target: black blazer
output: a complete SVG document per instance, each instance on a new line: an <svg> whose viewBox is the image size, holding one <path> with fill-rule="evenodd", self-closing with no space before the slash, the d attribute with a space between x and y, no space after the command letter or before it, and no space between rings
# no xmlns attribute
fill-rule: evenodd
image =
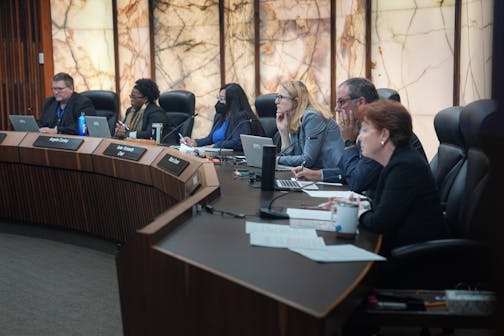
<svg viewBox="0 0 504 336"><path fill-rule="evenodd" d="M58 133L63 134L69 134L78 135L78 118L83 111L88 116L95 116L96 114L94 106L90 99L75 92L74 92L68 101L60 122L57 126L57 110L60 103L53 97L46 98L44 102L42 114L38 122L39 127L49 127L51 128L58 127Z"/></svg>
<svg viewBox="0 0 504 336"><path fill-rule="evenodd" d="M378 180L375 198L372 202L372 209L364 213L359 218L360 226L374 232L384 234L382 253L388 254L390 250L395 247L412 243L448 237L448 228L444 220L438 192L435 182L428 164L417 150L409 146L396 148L388 164L383 168Z"/></svg>
<svg viewBox="0 0 504 336"><path fill-rule="evenodd" d="M152 123L162 123L165 130L167 125L168 120L167 119L166 112L160 107L154 103L149 103L146 108L143 115L142 126L141 131L137 131L136 138L150 139L152 136ZM124 119L122 120L124 123L128 114L133 112L132 107L129 107L126 112ZM165 133L165 131L162 132Z"/></svg>

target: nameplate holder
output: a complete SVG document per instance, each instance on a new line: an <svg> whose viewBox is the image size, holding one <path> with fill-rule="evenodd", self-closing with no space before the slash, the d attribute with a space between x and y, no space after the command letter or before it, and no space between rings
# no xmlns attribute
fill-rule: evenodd
<svg viewBox="0 0 504 336"><path fill-rule="evenodd" d="M75 151L79 148L83 141L82 139L69 138L54 136L39 136L32 145L38 147L52 148L57 149L61 149Z"/></svg>
<svg viewBox="0 0 504 336"><path fill-rule="evenodd" d="M0 133L0 145L6 137L8 135L5 133Z"/></svg>
<svg viewBox="0 0 504 336"><path fill-rule="evenodd" d="M136 161L140 160L140 159L146 151L146 149L141 147L130 146L122 144L112 143L107 147L103 153L104 155L111 156L124 159Z"/></svg>
<svg viewBox="0 0 504 336"><path fill-rule="evenodd" d="M189 162L169 154L167 154L159 161L158 166L159 167L163 169L176 176L179 176L186 168L189 164Z"/></svg>

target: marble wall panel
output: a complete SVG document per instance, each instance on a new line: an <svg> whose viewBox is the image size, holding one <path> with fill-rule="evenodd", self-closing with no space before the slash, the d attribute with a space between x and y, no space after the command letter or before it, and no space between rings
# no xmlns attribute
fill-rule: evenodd
<svg viewBox="0 0 504 336"><path fill-rule="evenodd" d="M185 89L191 91L195 94L199 117L195 119L194 136L199 137L207 134L210 128L214 113L214 106L221 80L220 67L219 28L218 1L202 0L183 1L179 0L154 0L154 24L156 80L162 92L174 89Z"/></svg>
<svg viewBox="0 0 504 336"><path fill-rule="evenodd" d="M355 0L351 1L345 0L336 0L336 52L335 56L336 62L335 72L336 78L336 85L351 77L365 77L366 73L366 48L366 0Z"/></svg>
<svg viewBox="0 0 504 336"><path fill-rule="evenodd" d="M265 0L260 2L260 16L261 20L260 35L261 40L260 47L260 73L261 93L276 92L279 85L283 82L294 79L303 81L319 102L329 106L330 100L330 14L330 1L326 0L311 1L307 0L285 0L273 1Z"/></svg>
<svg viewBox="0 0 504 336"><path fill-rule="evenodd" d="M372 0L372 61L374 65L372 72L372 79L378 87L389 87L399 91L402 103L408 108L412 115L414 130L422 142L426 143L436 138L433 123L433 118L438 111L453 104L453 89L454 1L432 1L426 0L402 1ZM430 146L425 149L429 159L434 155L437 146Z"/></svg>
<svg viewBox="0 0 504 336"><path fill-rule="evenodd" d="M118 92L120 95L120 108L122 117L130 103L129 95L133 86L135 81L140 78L152 78L150 56L149 12L149 0L117 0L117 14L118 48L118 60L119 66L118 73L120 85Z"/></svg>
<svg viewBox="0 0 504 336"><path fill-rule="evenodd" d="M487 98L491 98L492 62L492 44L493 22L493 14L494 0L462 0L461 40L460 70L460 105L465 105L475 100Z"/></svg>
<svg viewBox="0 0 504 336"><path fill-rule="evenodd" d="M225 72L223 75L223 79L225 83L234 82L239 83L244 89L252 105L255 98L255 66L254 57L255 53L254 46L255 41L254 30L254 5L253 1L243 0L224 0L224 32L225 36L224 40L225 64Z"/></svg>
<svg viewBox="0 0 504 336"><path fill-rule="evenodd" d="M115 79L114 46L112 6L112 1L93 0L65 1L51 0L51 16L52 20L54 72L67 72L73 77L76 91L82 91L94 89L116 90Z"/></svg>

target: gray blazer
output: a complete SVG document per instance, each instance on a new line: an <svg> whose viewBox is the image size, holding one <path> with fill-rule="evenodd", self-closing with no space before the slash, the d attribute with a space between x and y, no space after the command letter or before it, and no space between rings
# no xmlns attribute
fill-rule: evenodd
<svg viewBox="0 0 504 336"><path fill-rule="evenodd" d="M280 153L279 164L291 166L299 166L304 162L304 166L311 169L319 169L327 167L335 167L338 163L342 155L344 147L344 143L341 137L340 131L338 126L334 119L325 120L319 112L312 109L307 109L304 113L301 123L301 127L298 133L292 133L289 135L291 140L291 145L285 149Z"/></svg>

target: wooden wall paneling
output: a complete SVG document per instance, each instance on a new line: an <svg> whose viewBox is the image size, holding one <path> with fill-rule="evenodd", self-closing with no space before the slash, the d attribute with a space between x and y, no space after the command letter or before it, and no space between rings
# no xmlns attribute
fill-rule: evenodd
<svg viewBox="0 0 504 336"><path fill-rule="evenodd" d="M40 19L41 43L40 50L44 55L44 63L41 67L41 88L40 95L41 95L40 102L44 97L52 96L52 77L54 73L53 48L52 35L52 24L51 15L50 0L40 0ZM37 112L37 117L40 115ZM45 83L49 83L46 86Z"/></svg>
<svg viewBox="0 0 504 336"><path fill-rule="evenodd" d="M453 106L458 106L460 102L460 70L461 48L461 38L462 4L462 0L455 0L455 12L454 35L454 45L453 58L454 56L453 65Z"/></svg>

